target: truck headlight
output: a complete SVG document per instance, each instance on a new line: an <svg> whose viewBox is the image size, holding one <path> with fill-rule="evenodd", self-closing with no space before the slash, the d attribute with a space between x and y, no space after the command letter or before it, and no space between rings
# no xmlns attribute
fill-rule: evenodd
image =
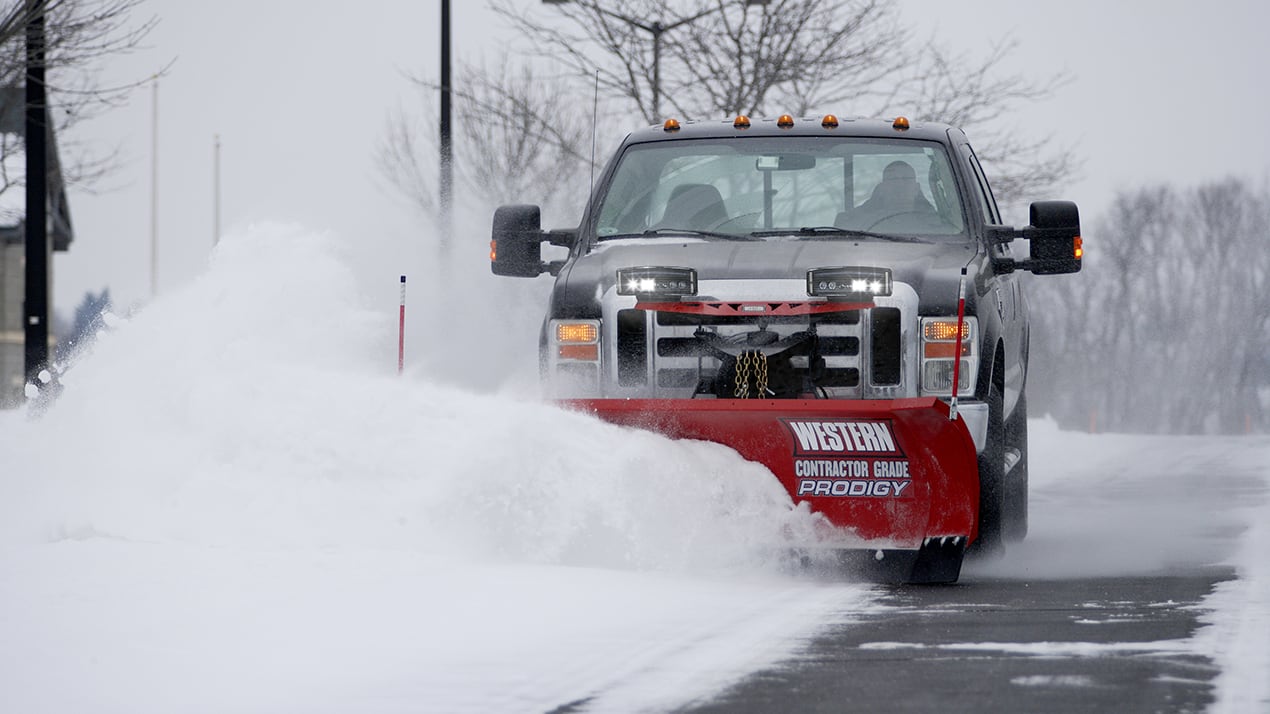
<svg viewBox="0 0 1270 714"><path fill-rule="evenodd" d="M649 267L624 268L617 270L617 283L616 290L618 295L632 295L642 297L667 298L697 295L697 275L695 269L678 267Z"/></svg>
<svg viewBox="0 0 1270 714"><path fill-rule="evenodd" d="M807 273L807 295L822 297L844 297L865 299L892 295L892 274L890 269L873 267L827 267L810 269Z"/></svg>
<svg viewBox="0 0 1270 714"><path fill-rule="evenodd" d="M556 398L590 398L599 396L601 371L601 322L597 320L568 320L552 319L548 325L544 357L546 370L544 374L550 394Z"/></svg>
<svg viewBox="0 0 1270 714"><path fill-rule="evenodd" d="M940 396L951 396L955 358L961 360L957 391L959 396L968 396L974 394L979 362L979 340L977 334L977 318L965 317L958 340L957 318L921 318L921 391L923 395Z"/></svg>

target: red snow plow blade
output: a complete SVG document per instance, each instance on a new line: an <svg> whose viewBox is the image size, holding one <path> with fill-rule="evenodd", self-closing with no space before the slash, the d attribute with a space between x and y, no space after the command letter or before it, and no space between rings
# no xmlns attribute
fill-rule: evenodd
<svg viewBox="0 0 1270 714"><path fill-rule="evenodd" d="M591 399L561 400L564 407L592 413L608 422L654 431L673 438L705 440L728 446L745 458L763 464L779 479L795 503L804 501L838 529L836 548L863 550L880 560L890 558L904 580L931 582L956 581L965 547L976 537L979 494L976 454L972 438L961 420L949 421L949 405L933 397L890 400Z"/></svg>

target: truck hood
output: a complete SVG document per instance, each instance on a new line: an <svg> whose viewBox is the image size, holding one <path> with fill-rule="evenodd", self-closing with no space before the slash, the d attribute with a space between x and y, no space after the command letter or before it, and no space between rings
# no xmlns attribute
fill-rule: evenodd
<svg viewBox="0 0 1270 714"><path fill-rule="evenodd" d="M617 269L646 266L669 266L694 268L700 280L734 279L738 280L805 279L808 269L837 266L866 266L891 268L894 281L908 283L922 296L936 296L945 293L955 304L957 279L962 267L976 260L975 246L970 243L897 243L865 239L770 239L762 241L725 241L676 238L641 238L600 243L589 253L578 258L557 283L555 296L557 307L571 306L573 312L594 301L615 283ZM939 285L926 285L931 280Z"/></svg>

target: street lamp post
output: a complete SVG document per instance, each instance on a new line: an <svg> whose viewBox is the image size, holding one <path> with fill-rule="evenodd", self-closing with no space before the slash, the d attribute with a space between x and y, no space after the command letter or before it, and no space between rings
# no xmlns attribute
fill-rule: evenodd
<svg viewBox="0 0 1270 714"><path fill-rule="evenodd" d="M49 363L49 250L47 224L48 168L47 145L49 118L45 80L46 46L45 19L46 6L43 0L29 0L27 5L25 97L25 155L26 163L24 309L24 368L28 383L39 385L38 375Z"/></svg>
<svg viewBox="0 0 1270 714"><path fill-rule="evenodd" d="M453 173L452 160L451 115L451 62L450 31L450 0L441 0L441 61L440 116L439 126L440 132L440 188L439 192L440 216L440 251L443 258L448 257L450 235L452 226Z"/></svg>
<svg viewBox="0 0 1270 714"><path fill-rule="evenodd" d="M649 33L652 37L653 44L652 112L654 121L660 121L660 69L661 37L666 32L691 23L710 14L724 10L727 6L721 6L708 9L686 18L681 19L666 25L659 20L651 23L642 22L637 19L596 6L594 9L601 14L623 21L630 26ZM766 6L771 0L742 0L745 6ZM542 0L543 4L555 5L568 4L573 0Z"/></svg>

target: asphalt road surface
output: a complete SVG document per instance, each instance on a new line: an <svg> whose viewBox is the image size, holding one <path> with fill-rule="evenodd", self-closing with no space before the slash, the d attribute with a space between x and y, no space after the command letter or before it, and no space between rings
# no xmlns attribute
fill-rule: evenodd
<svg viewBox="0 0 1270 714"><path fill-rule="evenodd" d="M987 578L947 587L896 587L883 597L883 604L894 606L866 619L831 627L794 661L751 677L713 702L690 712L1202 712L1212 700L1212 681L1218 671L1206 658L1190 653L1184 643L1200 625L1194 605L1219 581L1234 576L1228 568L1197 568L1185 573L1040 581Z"/></svg>
<svg viewBox="0 0 1270 714"><path fill-rule="evenodd" d="M1213 702L1217 666L1187 642L1202 625L1200 602L1217 584L1237 575L1232 567L1221 565L1238 545L1238 508L1266 498L1263 482L1216 451L1182 459L1166 453L1112 454L1115 470L1072 478L1052 478L1032 490L1032 533L999 563L968 564L958 585L879 588L881 608L862 615L844 612L842 622L827 625L796 658L752 675L710 701L683 710L701 712L1203 712Z"/></svg>

